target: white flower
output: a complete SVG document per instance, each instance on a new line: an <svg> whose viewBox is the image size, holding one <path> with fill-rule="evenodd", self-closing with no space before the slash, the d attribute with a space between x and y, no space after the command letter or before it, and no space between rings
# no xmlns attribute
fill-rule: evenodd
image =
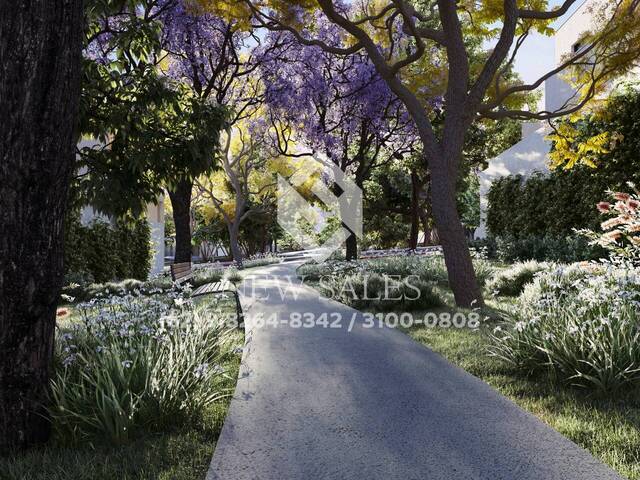
<svg viewBox="0 0 640 480"><path fill-rule="evenodd" d="M208 369L209 365L207 363L203 363L197 366L194 372L194 373L197 378L201 378L205 376L206 376Z"/></svg>
<svg viewBox="0 0 640 480"><path fill-rule="evenodd" d="M514 329L519 332L520 332L524 331L526 327L526 323L522 321L518 321L514 326Z"/></svg>
<svg viewBox="0 0 640 480"><path fill-rule="evenodd" d="M126 360L121 362L123 368L130 368L132 365L132 361L128 360Z"/></svg>
<svg viewBox="0 0 640 480"><path fill-rule="evenodd" d="M493 330L493 333L496 334L502 331L502 328L500 326L496 326Z"/></svg>

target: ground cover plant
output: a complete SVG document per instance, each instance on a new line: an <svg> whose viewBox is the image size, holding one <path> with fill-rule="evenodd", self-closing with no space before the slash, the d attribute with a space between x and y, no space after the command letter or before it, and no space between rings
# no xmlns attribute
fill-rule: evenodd
<svg viewBox="0 0 640 480"><path fill-rule="evenodd" d="M501 326L497 326L492 337L493 341L492 354L525 370L534 371L547 371L564 382L605 393L614 393L625 386L638 386L640 381L640 276L637 271L606 264L594 271L596 267L560 267L554 271L541 274L525 288L515 307Z"/></svg>
<svg viewBox="0 0 640 480"><path fill-rule="evenodd" d="M498 271L491 277L486 286L488 291L495 295L500 295L515 296L519 295L527 284L532 282L537 274L553 267L553 265L549 263L533 261L527 261L525 262L518 262Z"/></svg>
<svg viewBox="0 0 640 480"><path fill-rule="evenodd" d="M123 295L131 293L154 294L164 291L170 291L174 286L168 271L164 273L154 276L145 281L134 279L126 279L118 282L92 283L86 284L70 283L63 288L62 292L66 300L70 298L74 301L84 301L94 298L99 295ZM224 278L227 270L239 269L235 267L225 267L216 262L206 264L193 264L193 277L188 281L193 289L205 284L217 282ZM243 262L242 270L273 264L280 262L280 258L272 254L253 256Z"/></svg>
<svg viewBox="0 0 640 480"><path fill-rule="evenodd" d="M58 324L50 410L54 433L53 442L47 447L24 455L0 459L0 477L12 479L102 478L181 479L204 477L236 381L243 340L240 332L226 321L235 313L235 301L224 296L210 296L194 301L188 298L189 289L145 295L134 293L100 296L84 303L62 309Z"/></svg>

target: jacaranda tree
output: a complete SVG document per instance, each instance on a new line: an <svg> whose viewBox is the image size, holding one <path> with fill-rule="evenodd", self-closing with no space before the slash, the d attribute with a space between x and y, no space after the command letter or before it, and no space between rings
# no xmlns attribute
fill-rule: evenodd
<svg viewBox="0 0 640 480"><path fill-rule="evenodd" d="M185 85L193 98L223 107L227 110L226 128L232 128L236 124L254 114L263 102L263 92L255 74L261 61L260 51L250 33L238 26L238 21L224 18L204 12L194 2L187 0L173 0L162 15L162 49L166 53L164 73L168 77ZM191 200L195 176L185 175L174 183L169 190L173 208L176 233L176 262L191 261Z"/></svg>
<svg viewBox="0 0 640 480"><path fill-rule="evenodd" d="M286 125L292 127L291 137L309 149L317 158L331 163L352 176L355 183L361 190L373 171L412 151L420 145L412 120L399 100L390 90L364 52L346 56L336 57L317 46L301 44L290 32L272 32L267 39L267 45L278 45L268 50L268 61L263 62L262 77L266 85L266 99L274 126ZM326 43L340 45L340 33L338 28L319 14L315 22L307 26L306 35L314 29ZM346 241L346 257L353 260L357 255L357 237L352 231ZM280 127L275 130L283 133L279 144L284 155L290 146L289 129Z"/></svg>
<svg viewBox="0 0 640 480"><path fill-rule="evenodd" d="M602 2L599 9L599 25L584 34L583 47L562 60L561 64L532 83L515 82L509 79L509 72L527 36L532 32L551 33L549 23L564 16L578 0L566 0L557 8L550 8L546 0L519 1L515 0L405 0L350 2L327 0L303 0L288 2L277 0L239 0L223 2L200 0L203 5L252 18L253 22L269 30L290 32L303 44L318 46L329 53L342 56L364 51L390 89L403 103L414 121L422 144L423 160L431 175L431 192L433 211L444 253L450 283L457 305L467 306L483 304L482 294L475 276L465 234L456 206L455 186L467 131L477 118L496 119L510 118L538 120L548 120L577 112L605 87L610 79L628 70L640 54L640 23L638 19L640 0L619 0ZM557 74L571 71L578 94L555 112L518 108L521 96L536 89L547 79ZM339 47L326 42L314 32L310 36L302 27L310 22L319 10L331 22L338 26L344 43ZM439 134L434 128L429 113L430 99L444 91L444 126ZM470 39L494 40L494 45L482 62L472 62L469 52Z"/></svg>

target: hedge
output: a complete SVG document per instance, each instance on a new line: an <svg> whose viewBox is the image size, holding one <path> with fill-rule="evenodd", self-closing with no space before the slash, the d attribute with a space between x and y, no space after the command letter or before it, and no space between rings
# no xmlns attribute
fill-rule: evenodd
<svg viewBox="0 0 640 480"><path fill-rule="evenodd" d="M605 131L615 132L621 140L597 159L597 169L580 164L569 170L558 169L546 174L535 174L527 179L518 175L504 177L494 182L488 194L487 226L491 236L517 239L535 236L565 237L573 235L573 229L580 228L598 229L602 218L596 209L596 204L607 197L606 190L628 190L628 181L640 186L640 98L638 90L628 89L624 93L613 96L607 107L608 114L594 118L586 117L577 124L582 136L586 138Z"/></svg>
<svg viewBox="0 0 640 480"><path fill-rule="evenodd" d="M76 215L66 221L65 242L65 284L72 283L84 284L95 283L101 283L126 279L146 280L150 269L152 256L150 227L145 219L125 221L117 221L114 226L103 221L95 221L87 226L82 226Z"/></svg>

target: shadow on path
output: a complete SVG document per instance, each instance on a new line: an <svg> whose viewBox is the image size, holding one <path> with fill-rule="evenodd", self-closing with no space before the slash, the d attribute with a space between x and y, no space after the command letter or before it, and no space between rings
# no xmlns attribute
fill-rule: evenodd
<svg viewBox="0 0 640 480"><path fill-rule="evenodd" d="M386 328L363 328L360 312L319 296L317 292L295 280L295 264L281 264L254 271L240 290L248 341L235 394L207 476L207 480L371 479L390 480L453 480L457 479L560 480L618 479L622 478L586 452L482 382L400 332ZM342 315L340 328L294 328L289 320L291 313L329 314L328 323ZM268 325L255 326L263 319ZM352 316L356 321L349 332ZM288 296L280 296L289 287Z"/></svg>

